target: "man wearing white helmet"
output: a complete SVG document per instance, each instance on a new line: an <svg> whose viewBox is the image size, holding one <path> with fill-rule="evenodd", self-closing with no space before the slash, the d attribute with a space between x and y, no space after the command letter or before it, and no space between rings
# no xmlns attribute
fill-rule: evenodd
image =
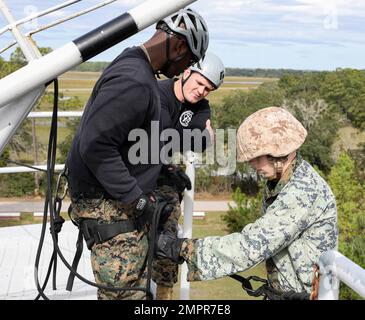
<svg viewBox="0 0 365 320"><path fill-rule="evenodd" d="M151 121L159 121L161 108L158 84L155 75L162 74L169 78L179 75L184 70L204 56L209 40L208 30L203 18L193 10L183 9L157 23L155 34L142 45L126 49L107 67L96 84L86 107L67 159L68 175L71 199L70 215L82 232L91 254L91 262L96 282L104 287L98 289L98 299L144 299L149 291L146 262L149 245L148 234L157 204L153 194L160 171L160 166L149 159L148 163L135 163L128 157L132 143L128 140L130 131L141 129L147 133L148 142L152 142ZM108 290L111 287L125 288L119 291ZM156 149L162 147L157 144Z"/></svg>
<svg viewBox="0 0 365 320"><path fill-rule="evenodd" d="M219 88L223 82L225 73L224 65L220 58L211 52L207 52L202 60L185 70L180 79L171 79L159 81L159 85L161 101L161 121L163 129L173 128L178 132L181 139L180 144L180 152L188 151L184 149L183 135L184 130L199 130L204 133L207 129L206 139L201 142L194 141L194 139L186 145L191 145L192 151L199 152L203 152L208 145L213 142L214 137L213 130L210 125L211 112L209 102L206 98L211 92ZM170 164L165 164L162 168L160 179L158 181L159 188L157 192L164 197L176 199L176 204L170 217L169 221L165 224L165 228L171 228L178 220L181 213L180 202L184 188L191 189L191 182L182 169L178 166ZM177 281L178 268L177 264L168 259L164 259L155 263L153 271L153 279L157 284L157 299L167 300L172 298L173 286Z"/></svg>
<svg viewBox="0 0 365 320"><path fill-rule="evenodd" d="M210 123L211 113L209 102L206 98L211 92L218 89L224 81L225 71L224 65L220 58L211 52L207 52L203 58L197 63L185 70L180 79L170 79L159 82L159 86L161 102L161 120L163 129L172 128L176 129L183 138L183 129L199 129L201 130L208 129L211 140L213 137ZM203 144L203 150L194 150L192 151L203 152L207 144Z"/></svg>
<svg viewBox="0 0 365 320"><path fill-rule="evenodd" d="M241 232L221 237L208 237L201 239L177 239L174 234L163 231L158 240L157 256L170 258L176 261L186 261L189 269L188 280L193 281L214 279L246 270L262 262L266 262L268 281L265 291L266 297L273 298L268 292L287 297L300 293L306 298L310 298L314 267L322 253L337 248L338 231L337 226L337 212L335 199L328 185L310 165L302 159L298 151L305 140L308 131L289 112L281 108L271 107L256 111L242 123L237 134L238 161L249 162L256 171L267 178L263 199L262 216L253 223L246 225Z"/></svg>

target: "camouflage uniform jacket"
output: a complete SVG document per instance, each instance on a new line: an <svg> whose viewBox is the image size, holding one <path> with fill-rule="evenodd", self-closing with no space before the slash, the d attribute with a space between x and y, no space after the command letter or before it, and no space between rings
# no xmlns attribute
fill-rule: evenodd
<svg viewBox="0 0 365 320"><path fill-rule="evenodd" d="M335 199L328 185L308 163L299 157L286 180L282 179L272 191L266 186L265 194L263 202L263 215L253 223L246 225L240 233L234 233L220 237L207 237L202 239L190 240L191 250L189 255L183 256L187 259L189 271L188 277L189 281L214 279L246 270L264 261L267 262L268 278L275 287L283 291L294 290L299 293L304 290L310 292L313 273L312 268L318 261L321 254L328 250L337 248L338 231L337 226L337 212Z"/></svg>

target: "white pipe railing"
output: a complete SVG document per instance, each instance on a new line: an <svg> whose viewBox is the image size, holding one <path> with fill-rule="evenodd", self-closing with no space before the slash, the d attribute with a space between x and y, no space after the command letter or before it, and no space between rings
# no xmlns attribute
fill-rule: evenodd
<svg viewBox="0 0 365 320"><path fill-rule="evenodd" d="M20 173L36 172L40 171L38 170L23 166L15 166L13 167L4 167L0 168L0 174ZM55 171L61 171L65 168L64 164L58 164L56 165L55 166ZM45 165L33 165L33 167L34 167L41 170L47 170L47 166Z"/></svg>
<svg viewBox="0 0 365 320"><path fill-rule="evenodd" d="M0 174L20 173L37 172L38 170L23 166L13 166L11 167L0 167ZM60 111L62 112L58 112L58 117L64 117L68 118L68 117L72 118L81 117L83 113L83 111ZM28 114L28 118L51 118L53 113L54 112L31 112ZM55 167L55 171L62 171L64 168L64 164L57 164ZM48 166L44 165L31 165L34 167L42 170L46 170Z"/></svg>
<svg viewBox="0 0 365 320"><path fill-rule="evenodd" d="M186 173L190 179L192 186L191 190L184 190L184 215L183 238L192 238L192 231L194 204L195 177L195 168L196 156L193 152L189 151L184 155L186 167ZM189 300L190 296L190 284L187 280L187 275L188 271L186 263L183 263L181 270L180 293L180 300Z"/></svg>
<svg viewBox="0 0 365 320"><path fill-rule="evenodd" d="M365 270L337 251L332 250L326 252L320 257L319 264L320 279L318 300L338 300L339 296L339 286L340 282L343 282L362 297L365 298Z"/></svg>
<svg viewBox="0 0 365 320"><path fill-rule="evenodd" d="M61 111L57 113L57 115L59 118L63 117L67 117L74 118L81 117L83 113L83 111ZM27 117L30 118L51 118L53 113L54 112L48 111L44 112L30 112Z"/></svg>

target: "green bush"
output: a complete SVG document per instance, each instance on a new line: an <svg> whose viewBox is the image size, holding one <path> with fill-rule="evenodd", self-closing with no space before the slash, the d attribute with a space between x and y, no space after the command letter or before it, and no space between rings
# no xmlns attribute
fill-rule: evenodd
<svg viewBox="0 0 365 320"><path fill-rule="evenodd" d="M232 180L230 176L217 176L213 173L218 166L216 165L207 165L196 169L195 190L196 192L205 193L209 193L213 195L218 195L216 194L231 192L231 188Z"/></svg>
<svg viewBox="0 0 365 320"><path fill-rule="evenodd" d="M319 169L327 174L329 173L333 164L332 150L332 146L335 140L337 131L339 126L331 114L326 114L321 116L312 127L308 129L308 135L305 142L301 148L301 154L303 158L313 165L317 166Z"/></svg>
<svg viewBox="0 0 365 320"><path fill-rule="evenodd" d="M0 181L0 190L1 196L8 197L23 197L26 195L33 195L34 189L34 173L15 173L13 174L3 174Z"/></svg>
<svg viewBox="0 0 365 320"><path fill-rule="evenodd" d="M363 268L365 268L365 215L360 215L362 216L357 216L357 218L353 225L353 229L356 234L351 238L346 241L341 241L339 245L339 251L348 258ZM348 299L352 300L357 299L362 299L361 297L348 287L341 282L340 295L340 299Z"/></svg>
<svg viewBox="0 0 365 320"><path fill-rule="evenodd" d="M80 122L80 119L76 119L72 120L67 120L66 125L69 131L69 133L62 142L58 144L58 150L60 151L58 157L58 161L61 163L65 163L66 160L71 147L72 142L74 138L78 126Z"/></svg>
<svg viewBox="0 0 365 320"><path fill-rule="evenodd" d="M320 87L321 94L330 105L344 113L354 126L365 129L365 73L363 70L345 69L339 69L335 72L328 73Z"/></svg>
<svg viewBox="0 0 365 320"><path fill-rule="evenodd" d="M364 217L365 207L364 201L365 195L365 187L364 182L358 179L355 161L346 153L342 153L339 158L338 161L332 169L328 179L329 183L336 198L338 213L339 235L339 251L351 260L358 264L365 269L365 215ZM342 284L340 294L341 299L358 299L361 297L344 285Z"/></svg>
<svg viewBox="0 0 365 320"><path fill-rule="evenodd" d="M235 202L236 206L229 205L229 209L226 214L222 218L226 224L229 232L238 232L242 230L244 226L248 224L253 222L260 217L261 212L262 200L261 201L262 196L258 197L254 197L248 196L241 192L238 187L234 192L232 196L233 201ZM260 191L260 196L262 193Z"/></svg>

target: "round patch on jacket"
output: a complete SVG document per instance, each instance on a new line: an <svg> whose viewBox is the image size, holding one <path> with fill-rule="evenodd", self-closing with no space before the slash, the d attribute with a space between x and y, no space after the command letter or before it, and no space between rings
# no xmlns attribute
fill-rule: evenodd
<svg viewBox="0 0 365 320"><path fill-rule="evenodd" d="M187 127L191 121L194 114L191 110L186 110L188 111L183 112L180 117L180 123L183 127Z"/></svg>

